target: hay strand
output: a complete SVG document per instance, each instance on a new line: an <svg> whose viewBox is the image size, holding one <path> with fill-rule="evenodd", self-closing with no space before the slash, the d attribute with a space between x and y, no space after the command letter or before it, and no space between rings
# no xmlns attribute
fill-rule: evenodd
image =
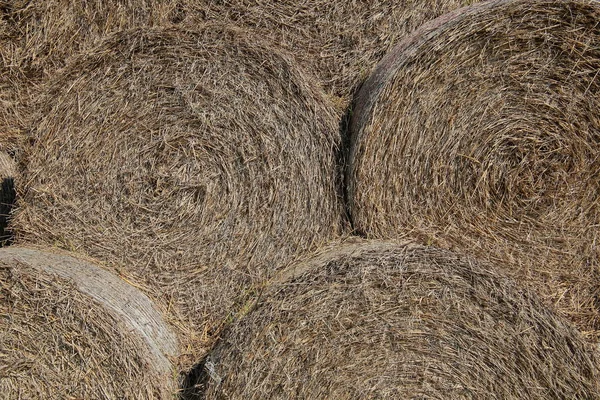
<svg viewBox="0 0 600 400"><path fill-rule="evenodd" d="M352 142L347 183L354 227L373 238L417 237L422 243L463 250L496 263L504 271L527 283L572 320L594 341L600 330L598 240L599 212L597 171L600 166L600 121L597 117L600 67L599 34L600 3L596 1L503 0L485 2L451 13L426 25L401 43L385 57L357 95L352 122Z"/></svg>

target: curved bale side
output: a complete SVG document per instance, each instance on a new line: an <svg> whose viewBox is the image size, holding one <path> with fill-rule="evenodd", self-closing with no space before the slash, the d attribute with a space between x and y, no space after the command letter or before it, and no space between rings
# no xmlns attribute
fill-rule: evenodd
<svg viewBox="0 0 600 400"><path fill-rule="evenodd" d="M347 181L353 226L373 238L416 237L423 243L462 250L494 262L507 273L527 283L578 325L591 340L597 340L600 329L598 241L599 208L597 171L600 166L600 121L597 117L600 83L596 76L600 66L599 33L600 3L595 1L503 0L482 3L451 13L425 26L397 46L382 61L358 94L351 124L352 142Z"/></svg>
<svg viewBox="0 0 600 400"><path fill-rule="evenodd" d="M315 74L330 95L340 97L338 106L340 110L345 110L356 87L368 73L393 45L422 24L456 8L473 2L473 0L415 0L400 2L391 0L375 1L335 1L319 0L297 1L293 0L273 1L234 0L216 1L182 1L182 11L188 24L198 20L228 20L237 25L250 28L270 38L283 47L291 51L302 66Z"/></svg>
<svg viewBox="0 0 600 400"><path fill-rule="evenodd" d="M0 391L6 399L38 398L51 399L74 398L97 399L145 399L168 398L177 390L172 366L169 358L176 356L177 340L151 302L143 293L112 274L90 263L67 256L34 249L11 247L0 250L0 347L2 351L2 367L0 371Z"/></svg>
<svg viewBox="0 0 600 400"><path fill-rule="evenodd" d="M296 65L266 42L244 31L219 25L205 25L194 31L174 29L141 29L115 34L94 50L79 56L46 86L39 103L40 115L33 128L34 147L27 154L26 185L20 185L20 202L12 222L19 243L43 243L81 252L108 263L147 289L148 293L163 305L185 337L184 351L196 356L229 319L276 271L302 254L339 235L341 213L336 191L335 153L340 140L335 115L327 101Z"/></svg>
<svg viewBox="0 0 600 400"><path fill-rule="evenodd" d="M210 399L334 398L338 399L379 398L384 399L411 398L600 399L598 360L581 336L531 295L517 287L513 281L488 271L473 260L430 247L404 246L367 242L339 249L298 266L288 278L275 284L255 309L229 329L204 361L204 370L197 384L196 397Z"/></svg>
<svg viewBox="0 0 600 400"><path fill-rule="evenodd" d="M16 193L14 181L17 177L17 167L15 162L9 154L3 151L0 151L0 247L13 240L12 239L12 234L9 229L7 229L12 210L15 205L16 199Z"/></svg>

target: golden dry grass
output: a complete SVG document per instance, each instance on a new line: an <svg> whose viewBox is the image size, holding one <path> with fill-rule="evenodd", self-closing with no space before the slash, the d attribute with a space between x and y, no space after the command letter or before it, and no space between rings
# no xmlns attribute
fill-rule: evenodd
<svg viewBox="0 0 600 400"><path fill-rule="evenodd" d="M340 206L337 195L335 157L340 138L334 111L309 78L271 44L244 31L220 25L206 25L191 31L169 28L128 30L109 37L99 46L80 55L43 87L36 107L38 113L31 130L33 145L26 155L18 208L12 223L17 243L42 243L86 254L101 260L147 290L161 304L185 337L183 352L194 358L237 310L278 269L338 234L341 222Z"/></svg>
<svg viewBox="0 0 600 400"><path fill-rule="evenodd" d="M600 399L598 360L579 333L543 305L536 296L471 259L431 247L365 242L337 248L328 253L295 266L292 274L273 285L258 306L223 335L221 340L204 361L197 382L196 398L217 399L333 398L338 399L374 398L383 399L428 398L477 399Z"/></svg>
<svg viewBox="0 0 600 400"><path fill-rule="evenodd" d="M350 207L355 228L373 238L416 237L423 243L459 249L495 263L501 269L538 291L547 303L577 324L592 341L597 339L600 328L600 304L598 230L600 222L598 170L600 166L600 121L598 114L600 81L597 74L600 69L599 33L600 3L593 1L500 0L466 8L428 24L389 53L362 88L356 100L352 124L352 147L348 177Z"/></svg>
<svg viewBox="0 0 600 400"><path fill-rule="evenodd" d="M175 356L176 340L146 296L117 277L89 263L66 256L37 250L13 247L0 250L0 382L0 391L2 399L114 399L118 398L137 399L168 398L174 394L176 381L168 356Z"/></svg>

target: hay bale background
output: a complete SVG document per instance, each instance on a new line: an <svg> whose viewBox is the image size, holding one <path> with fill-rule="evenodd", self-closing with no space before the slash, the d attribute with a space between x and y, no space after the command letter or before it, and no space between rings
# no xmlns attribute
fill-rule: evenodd
<svg viewBox="0 0 600 400"><path fill-rule="evenodd" d="M17 176L17 167L15 162L6 152L0 151L0 247L2 246L11 240L12 236L7 228L10 215L16 200L16 192L14 184L14 181Z"/></svg>
<svg viewBox="0 0 600 400"><path fill-rule="evenodd" d="M27 157L18 210L12 224L19 243L46 243L99 258L145 288L168 312L189 341L184 350L195 353L228 319L278 269L338 234L341 216L337 195L335 159L339 138L335 113L305 75L286 57L269 44L248 33L219 25L206 25L193 32L173 29L141 29L116 34L92 51L77 58L48 84L39 99L39 117L32 129L34 144Z"/></svg>
<svg viewBox="0 0 600 400"><path fill-rule="evenodd" d="M496 263L498 267L536 289L547 301L572 320L594 341L600 331L600 280L598 238L599 215L600 120L597 113L599 107L600 33L596 27L600 16L600 3L593 1L489 1L452 13L423 27L388 54L358 94L352 122L352 145L347 184L354 227L373 238L416 237L423 243L464 250Z"/></svg>
<svg viewBox="0 0 600 400"><path fill-rule="evenodd" d="M228 20L238 25L256 30L292 52L303 68L315 74L330 95L339 97L339 109L344 111L356 86L360 83L391 46L425 22L453 9L473 2L473 0L415 0L400 2L391 0L375 1L338 1L316 0L301 1L289 0L278 1L234 0L217 1L203 0L188 0L180 3L185 23L195 23L198 19L219 21Z"/></svg>
<svg viewBox="0 0 600 400"><path fill-rule="evenodd" d="M412 398L595 399L600 398L598 361L577 332L545 307L532 295L516 286L513 281L491 272L469 259L433 247L399 246L374 242L367 242L337 249L299 266L289 278L273 286L254 311L231 327L205 361L203 375L199 383L207 388L203 398L257 399L280 398Z"/></svg>
<svg viewBox="0 0 600 400"><path fill-rule="evenodd" d="M0 250L0 348L2 348L0 374L0 391L5 399L39 398L50 399L66 398L109 399L121 398L136 399L167 398L175 393L175 379L169 358L176 355L177 341L149 299L141 292L112 274L90 263L67 256L32 249L11 247Z"/></svg>

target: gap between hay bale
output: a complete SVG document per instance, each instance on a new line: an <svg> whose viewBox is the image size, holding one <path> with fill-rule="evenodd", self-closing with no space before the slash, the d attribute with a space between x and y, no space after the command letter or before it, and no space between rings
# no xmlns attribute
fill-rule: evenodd
<svg viewBox="0 0 600 400"><path fill-rule="evenodd" d="M112 274L88 262L63 255L35 249L11 247L0 250L0 279L2 290L0 297L0 342L3 350L4 366L0 368L0 390L7 399L28 398L93 398L97 399L128 398L143 399L166 398L174 395L176 383L171 358L176 356L177 340L152 303L143 293Z"/></svg>
<svg viewBox="0 0 600 400"><path fill-rule="evenodd" d="M114 34L97 47L74 58L69 65L40 88L37 117L31 127L33 146L25 155L24 185L18 185L19 205L11 224L17 234L16 243L41 243L79 252L100 260L141 284L181 331L183 359L182 365L191 366L247 299L257 295L268 278L301 255L338 236L341 225L341 206L336 189L337 168L335 158L340 141L335 112L311 78L299 69L288 54L282 53L271 43L245 31L221 25L201 25L194 32L180 29L137 29Z"/></svg>
<svg viewBox="0 0 600 400"><path fill-rule="evenodd" d="M196 381L196 393L190 386L187 398L221 399L320 398L352 399L359 398L411 398L600 399L598 360L595 354L575 329L543 305L534 294L521 288L512 280L497 274L471 259L443 250L411 244L403 245L373 241L366 241L340 247L293 267L295 271L271 287L254 310L224 333L220 341L204 360L204 369Z"/></svg>
<svg viewBox="0 0 600 400"><path fill-rule="evenodd" d="M406 2L387 1L350 1L344 2L319 0L297 1L293 0L277 1L232 0L217 1L181 1L185 17L182 23L192 25L199 20L219 21L228 20L237 25L251 29L270 38L279 45L292 52L297 60L305 69L314 73L332 98L337 98L338 111L346 109L354 90L391 46L425 22L463 5L470 4L474 0L438 0L432 1L414 0Z"/></svg>
<svg viewBox="0 0 600 400"><path fill-rule="evenodd" d="M597 243L600 218L598 203L598 184L600 121L597 117L600 58L597 22L600 17L600 3L595 1L501 0L473 4L428 23L401 43L384 58L357 95L351 125L352 136L347 177L348 197L354 228L372 238L416 238L422 243L463 250L492 262L499 268L538 291L548 303L573 320L590 340L597 341L600 330L600 274Z"/></svg>
<svg viewBox="0 0 600 400"><path fill-rule="evenodd" d="M0 151L0 247L4 246L12 242L12 234L7 228L10 215L16 201L16 193L14 183L14 181L17 176L17 171L16 164L12 158L4 151Z"/></svg>

